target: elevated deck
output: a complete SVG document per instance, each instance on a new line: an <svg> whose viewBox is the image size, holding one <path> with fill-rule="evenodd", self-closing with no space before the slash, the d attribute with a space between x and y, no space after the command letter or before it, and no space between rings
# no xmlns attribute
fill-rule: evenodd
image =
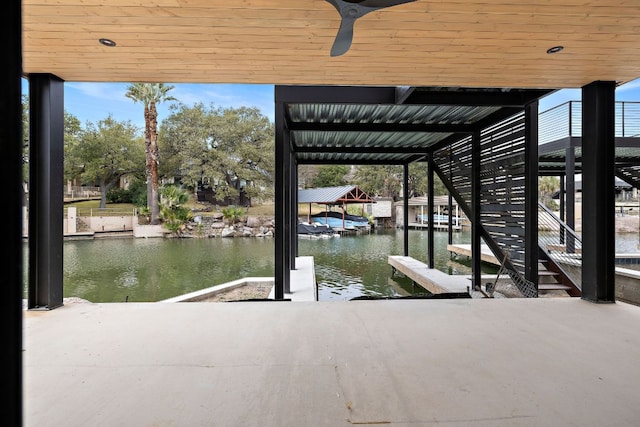
<svg viewBox="0 0 640 427"><path fill-rule="evenodd" d="M436 269L429 268L428 265L411 257L405 256L388 256L388 262L396 272L397 270L409 278L414 282L433 294L448 293L470 293L470 282L466 277L462 276L449 275Z"/></svg>

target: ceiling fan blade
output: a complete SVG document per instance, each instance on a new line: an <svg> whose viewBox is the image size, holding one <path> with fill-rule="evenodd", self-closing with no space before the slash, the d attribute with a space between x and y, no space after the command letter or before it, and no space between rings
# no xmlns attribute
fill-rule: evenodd
<svg viewBox="0 0 640 427"><path fill-rule="evenodd" d="M334 6L341 16L341 22L339 30L331 50L331 56L338 56L343 54L350 49L353 38L353 28L355 20L373 11L384 8L412 2L417 0L325 0Z"/></svg>
<svg viewBox="0 0 640 427"><path fill-rule="evenodd" d="M417 0L365 0L358 3L361 6L372 8L376 8L376 9L394 6L398 5L413 2Z"/></svg>
<svg viewBox="0 0 640 427"><path fill-rule="evenodd" d="M341 24L331 49L330 55L333 57L341 55L348 51L351 45L353 38L353 28L355 19L349 18L344 18L341 20Z"/></svg>

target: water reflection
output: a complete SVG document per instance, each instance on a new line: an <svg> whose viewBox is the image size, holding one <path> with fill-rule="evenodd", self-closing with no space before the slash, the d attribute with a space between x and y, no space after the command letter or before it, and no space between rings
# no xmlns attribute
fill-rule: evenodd
<svg viewBox="0 0 640 427"><path fill-rule="evenodd" d="M392 270L387 261L388 255L403 255L403 230L380 230L372 233L335 239L299 241L300 255L314 255L319 300L346 300L360 296L398 296L419 294L426 292L406 277L391 276ZM452 260L450 254L447 250L448 232L434 232L435 268L450 274L471 274L470 261L466 259ZM409 255L426 263L428 236L427 231L409 230ZM455 232L453 236L453 244L469 244L471 235L467 232ZM496 269L490 266L484 266L484 273L495 273Z"/></svg>
<svg viewBox="0 0 640 427"><path fill-rule="evenodd" d="M238 238L229 239L213 238L209 239L113 239L64 242L64 297L81 297L93 302L148 302L161 300L245 277L274 275L274 239ZM387 255L403 255L403 231L395 230L378 230L370 234L332 239L310 240L302 239L298 241L300 256L314 255L319 300L345 300L360 296L394 296L425 292L404 277L392 277ZM447 249L447 232L435 232L435 267L450 274L471 274L471 262L465 257L452 259ZM427 231L409 230L409 255L423 261L427 260ZM638 236L634 233L616 236L617 252L638 252ZM453 234L454 243L468 244L470 240L469 232L457 232ZM496 273L496 267L484 266L483 273ZM24 248L24 261L28 259L26 242ZM27 282L25 277L25 298Z"/></svg>

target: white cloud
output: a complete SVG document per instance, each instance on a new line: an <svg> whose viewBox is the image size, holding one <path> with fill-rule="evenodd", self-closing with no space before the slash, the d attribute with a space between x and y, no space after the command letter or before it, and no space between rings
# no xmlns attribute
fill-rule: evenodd
<svg viewBox="0 0 640 427"><path fill-rule="evenodd" d="M110 83L98 83L76 82L71 83L65 83L66 87L77 91L81 94L88 97L95 98L108 101L131 102L125 95L127 90L126 85Z"/></svg>
<svg viewBox="0 0 640 427"><path fill-rule="evenodd" d="M619 93L621 92L625 92L633 90L640 89L640 78L633 80L618 87L617 87L616 91Z"/></svg>
<svg viewBox="0 0 640 427"><path fill-rule="evenodd" d="M210 84L176 84L172 94L179 102L190 106L198 103L202 103L208 106L211 105L224 108L255 107L271 120L274 121L274 110L273 87L268 85Z"/></svg>

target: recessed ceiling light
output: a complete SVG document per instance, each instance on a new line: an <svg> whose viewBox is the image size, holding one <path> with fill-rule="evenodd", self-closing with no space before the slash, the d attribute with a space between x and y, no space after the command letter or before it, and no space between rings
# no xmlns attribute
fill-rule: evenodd
<svg viewBox="0 0 640 427"><path fill-rule="evenodd" d="M116 46L116 42L110 39L104 38L100 38L99 41L102 45L109 47L114 47Z"/></svg>
<svg viewBox="0 0 640 427"><path fill-rule="evenodd" d="M548 54L552 54L557 53L563 50L565 48L562 46L555 46L548 49L547 49L546 53Z"/></svg>

